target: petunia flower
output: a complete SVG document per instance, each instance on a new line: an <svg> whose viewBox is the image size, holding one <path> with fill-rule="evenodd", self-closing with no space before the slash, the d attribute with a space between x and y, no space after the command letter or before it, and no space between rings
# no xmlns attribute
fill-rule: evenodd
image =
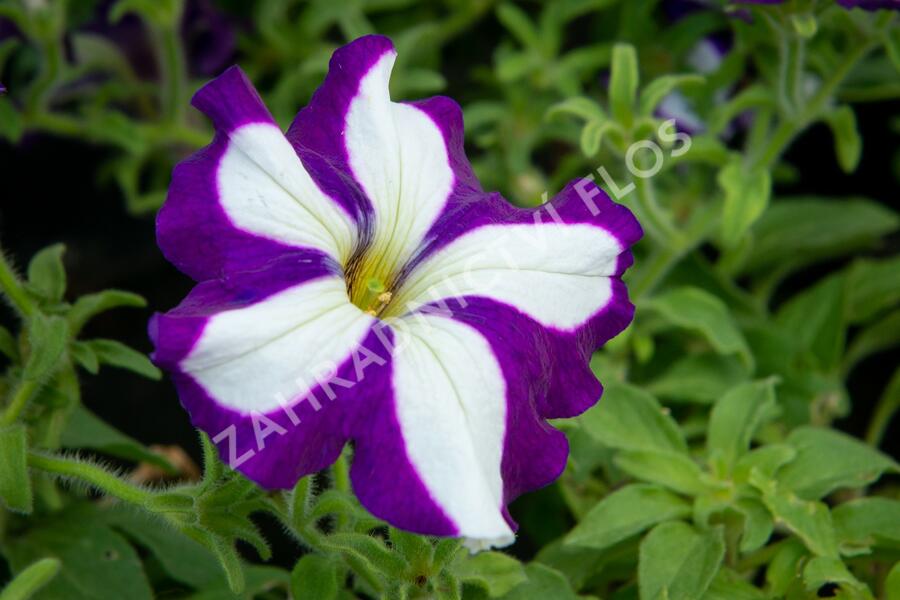
<svg viewBox="0 0 900 600"><path fill-rule="evenodd" d="M193 423L211 435L225 460L265 488L290 488L301 477L330 466L350 440L355 447L350 481L366 509L394 526L424 534L464 537L472 550L511 543L516 526L505 507L518 495L553 482L566 466L567 440L545 420L577 415L595 403L603 390L587 365L593 351L628 325L634 311L620 277L632 261L629 246L641 237L641 228L629 211L613 202L588 179L572 183L542 209L522 210L481 189L464 153L462 112L452 99L436 97L411 103L392 103L387 89L396 53L387 37L367 36L337 50L324 83L284 135L243 73L234 66L196 93L192 103L211 118L217 131L212 144L176 167L168 197L157 218L157 240L166 258L199 283L177 308L150 321L156 363L169 370Z"/></svg>

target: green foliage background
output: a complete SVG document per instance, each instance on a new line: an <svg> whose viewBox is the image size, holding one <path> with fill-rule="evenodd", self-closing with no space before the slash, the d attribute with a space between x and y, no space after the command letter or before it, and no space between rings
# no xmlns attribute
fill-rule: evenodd
<svg viewBox="0 0 900 600"><path fill-rule="evenodd" d="M238 58L280 123L286 125L322 80L332 51L343 42L372 31L389 34L400 51L391 91L400 99L447 92L464 106L470 156L485 189L498 189L518 205L536 205L571 179L591 174L635 212L647 232L626 279L638 309L634 325L593 357L592 367L607 387L602 402L577 419L558 422L572 444L571 462L559 482L513 507L522 525L521 541L508 551L466 556L456 541L429 539L388 528L361 509L348 484L346 455L328 472L303 479L291 493L266 493L222 465L204 437L203 479L148 489L98 461L101 456L177 473L170 461L105 423L82 404L80 381L108 365L160 378L145 356L113 339L82 339L83 325L107 309L145 306L137 295L112 289L74 298L67 294L62 245L49 246L18 272L7 258L0 261L0 286L19 323L0 332L6 369L0 382L0 581L9 580L0 599L193 598L425 598L742 600L828 597L900 600L900 493L897 462L878 449L900 400L900 369L874 397L851 398L845 383L856 367L896 355L900 333L900 260L888 251L897 240L896 178L882 199L781 196L780 184L816 178L782 159L789 146L817 123L831 129L835 151L821 169L854 172L864 155L855 115L867 102L900 98L900 20L894 11L845 11L830 0L798 0L752 9L752 20L738 19L720 2L673 22L654 0L560 0L548 2L365 0L233 0L218 7L239 24ZM83 26L100 10L96 2L0 0L0 15L21 33L0 39L0 79L11 91L0 98L0 137L15 145L32 132L67 137L111 149L96 176L117 188L135 219L150 214L162 203L172 164L208 142L212 132L187 101L202 79L191 75L180 27L184 8L178 0L118 0L108 11L108 19L139 18L154 58L156 78L144 76L109 37ZM685 94L706 126L687 146L661 133L656 107L675 88ZM705 77L691 71L686 58L700 39L726 31L735 41L722 66ZM271 546L258 525L261 512L273 516L295 544L291 558L268 564ZM646 152L628 158L628 147L640 140L653 140L664 153L663 169L651 178L636 177L626 163L649 169ZM863 440L832 427L857 406L875 407Z"/></svg>

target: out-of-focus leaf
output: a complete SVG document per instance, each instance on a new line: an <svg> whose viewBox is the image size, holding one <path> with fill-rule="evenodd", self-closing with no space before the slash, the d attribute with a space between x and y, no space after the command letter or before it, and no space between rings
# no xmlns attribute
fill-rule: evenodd
<svg viewBox="0 0 900 600"><path fill-rule="evenodd" d="M0 600L27 600L58 574L61 564L59 560L54 558L45 558L36 561L19 574L5 587L0 592Z"/></svg>
<svg viewBox="0 0 900 600"><path fill-rule="evenodd" d="M123 506L117 506L104 512L103 520L154 555L167 574L177 581L199 589L206 588L223 580L221 568L209 550L183 534L156 519Z"/></svg>
<svg viewBox="0 0 900 600"><path fill-rule="evenodd" d="M900 344L900 308L877 320L855 335L844 357L844 367L846 371L863 359L873 354L893 348Z"/></svg>
<svg viewBox="0 0 900 600"><path fill-rule="evenodd" d="M621 470L635 478L644 481L661 485L683 494L692 495L700 494L709 489L708 485L704 483L703 473L698 465L690 458L684 455L656 450L622 450L616 456L614 462Z"/></svg>
<svg viewBox="0 0 900 600"><path fill-rule="evenodd" d="M122 368L132 371L151 379L157 380L161 378L161 372L152 363L147 356L117 341L108 339L94 339L85 342L96 355L100 363Z"/></svg>
<svg viewBox="0 0 900 600"><path fill-rule="evenodd" d="M677 88L685 86L698 85L704 83L704 77L694 74L686 74L682 75L664 75L657 78L647 84L641 92L639 106L639 111L642 116L651 116L656 108L663 99L666 96Z"/></svg>
<svg viewBox="0 0 900 600"><path fill-rule="evenodd" d="M835 109L826 115L825 119L831 128L834 139L836 153L840 167L846 173L852 173L856 168L862 155L862 141L858 130L854 110L849 106L845 105Z"/></svg>
<svg viewBox="0 0 900 600"><path fill-rule="evenodd" d="M151 600L153 595L138 555L122 536L91 517L92 509L83 505L77 505L43 521L6 544L5 553L14 573L20 572L36 560L49 556L59 559L62 564L61 572L33 597L37 600L95 600L99 598L126 598L136 600Z"/></svg>
<svg viewBox="0 0 900 600"><path fill-rule="evenodd" d="M653 381L645 388L652 393L670 401L696 402L706 404L714 402L730 389L747 378L748 374L747 368L737 358L708 352L691 354L677 361L658 378Z"/></svg>
<svg viewBox="0 0 900 600"><path fill-rule="evenodd" d="M639 388L621 383L610 383L605 390L603 400L583 414L579 420L586 431L605 445L618 449L635 450L655 450L668 451L687 454L687 446L683 436L676 422L664 410L654 398Z"/></svg>
<svg viewBox="0 0 900 600"><path fill-rule="evenodd" d="M900 305L900 256L879 261L871 260L864 260L856 262L848 272L848 317L851 323L863 323L883 310Z"/></svg>
<svg viewBox="0 0 900 600"><path fill-rule="evenodd" d="M61 443L63 447L92 449L107 454L128 460L152 464L170 473L174 474L178 471L170 462L160 455L156 454L139 442L110 426L83 406L77 406L70 415L68 425L61 436Z"/></svg>
<svg viewBox="0 0 900 600"><path fill-rule="evenodd" d="M860 498L844 503L833 509L832 514L839 541L844 544L861 547L883 545L900 548L900 501L881 497L872 497L868 498Z"/></svg>
<svg viewBox="0 0 900 600"><path fill-rule="evenodd" d="M291 597L295 600L334 600L338 598L338 585L337 572L334 564L325 557L314 554L306 554L296 564L291 575Z"/></svg>
<svg viewBox="0 0 900 600"><path fill-rule="evenodd" d="M838 549L836 535L828 506L821 502L803 500L773 481L757 481L752 482L761 490L763 501L773 516L799 537L814 555L838 558Z"/></svg>
<svg viewBox="0 0 900 600"><path fill-rule="evenodd" d="M871 245L885 235L896 230L900 222L897 213L882 204L865 199L827 200L810 197L803 198L779 199L763 214L753 227L753 243L744 262L744 269L751 272L758 272L788 263L799 266L815 261L848 253Z"/></svg>
<svg viewBox="0 0 900 600"><path fill-rule="evenodd" d="M566 544L601 549L606 548L637 534L658 523L690 516L691 506L678 496L656 485L642 484L632 484L614 492L599 502L566 537Z"/></svg>
<svg viewBox="0 0 900 600"><path fill-rule="evenodd" d="M641 600L694 600L702 598L719 569L724 556L725 548L721 529L713 529L701 532L684 522L661 523L649 533L641 543L638 570L638 578Z"/></svg>
<svg viewBox="0 0 900 600"><path fill-rule="evenodd" d="M511 556L498 552L484 552L474 556L464 558L455 565L453 572L461 582L481 588L491 598L502 596L529 579L525 571L524 565Z"/></svg>
<svg viewBox="0 0 900 600"><path fill-rule="evenodd" d="M900 468L894 460L864 443L839 431L805 426L794 429L786 441L797 450L797 457L779 471L777 478L782 486L792 491L802 498L811 499L820 498L837 489L863 487L878 479L885 471L897 472Z"/></svg>
<svg viewBox="0 0 900 600"><path fill-rule="evenodd" d="M725 304L716 297L701 289L690 287L681 287L661 294L647 301L646 308L652 310L660 315L668 322L676 326L698 332L721 354L738 354L747 366L752 368L753 358L746 341L734 322Z"/></svg>
<svg viewBox="0 0 900 600"><path fill-rule="evenodd" d="M900 562L897 562L891 569L884 581L884 585L886 593L886 600L900 600Z"/></svg>
<svg viewBox="0 0 900 600"><path fill-rule="evenodd" d="M132 293L118 290L106 290L101 292L82 296L74 303L67 316L73 334L77 334L87 321L98 314L117 307L136 307L141 308L146 306L146 302L142 297Z"/></svg>
<svg viewBox="0 0 900 600"><path fill-rule="evenodd" d="M738 460L749 450L751 441L758 428L767 421L777 415L778 409L775 399L774 383L771 379L741 384L731 390L713 407L710 417L707 436L707 449L712 463L722 465L726 474L730 474Z"/></svg>
<svg viewBox="0 0 900 600"><path fill-rule="evenodd" d="M27 466L27 451L28 447L27 434L25 427L21 425L13 425L5 428L0 428L0 503L8 509L14 511L28 514L32 512L33 505L32 488Z"/></svg>
<svg viewBox="0 0 900 600"><path fill-rule="evenodd" d="M503 596L503 600L533 600L539 598L552 598L556 600L579 600L577 596L564 576L554 569L539 563L531 563L525 567L525 573L527 577L527 581L518 585Z"/></svg>
<svg viewBox="0 0 900 600"><path fill-rule="evenodd" d="M18 343L16 339L7 328L0 326L0 352L12 361L19 361L19 354Z"/></svg>
<svg viewBox="0 0 900 600"><path fill-rule="evenodd" d="M744 522L739 548L741 552L750 553L764 546L772 535L774 528L774 520L765 505L758 500L751 498L744 498L737 501L734 505L734 509L742 515Z"/></svg>
<svg viewBox="0 0 900 600"><path fill-rule="evenodd" d="M21 115L16 109L9 98L0 94L0 139L5 139L14 145L19 142L24 132L24 124Z"/></svg>
<svg viewBox="0 0 900 600"><path fill-rule="evenodd" d="M815 557L806 564L803 571L803 578L807 591L814 594L825 584L838 585L843 594L839 597L849 600L873 600L873 596L867 587L853 576L842 562L838 558L822 557Z"/></svg>
<svg viewBox="0 0 900 600"><path fill-rule="evenodd" d="M779 546L766 569L766 581L772 595L777 598L784 597L789 588L800 583L801 561L808 556L807 550L798 538L789 538Z"/></svg>
<svg viewBox="0 0 900 600"><path fill-rule="evenodd" d="M72 359L89 373L93 374L97 374L99 370L99 361L97 355L87 343L76 341L70 345L70 352Z"/></svg>
<svg viewBox="0 0 900 600"><path fill-rule="evenodd" d="M28 266L28 283L30 287L51 302L59 302L63 297L66 287L66 275L62 259L65 248L63 244L56 244L40 250L31 260Z"/></svg>
<svg viewBox="0 0 900 600"><path fill-rule="evenodd" d="M56 316L46 317L39 313L35 313L29 320L29 339L31 350L25 365L23 375L24 379L33 381L40 380L50 375L59 365L65 351L69 333L66 321L60 317Z"/></svg>
<svg viewBox="0 0 900 600"><path fill-rule="evenodd" d="M785 444L767 444L744 454L738 461L734 470L734 477L736 481L747 482L754 471L769 479L774 478L779 469L796 457L797 452L792 446Z"/></svg>
<svg viewBox="0 0 900 600"><path fill-rule="evenodd" d="M847 294L846 278L836 274L794 297L779 310L776 319L776 324L795 340L798 345L811 353L823 370L830 370L835 368L839 362L844 348L846 331Z"/></svg>
<svg viewBox="0 0 900 600"><path fill-rule="evenodd" d="M769 597L761 590L743 579L737 574L727 569L723 568L718 573L702 598L702 600L769 600Z"/></svg>
<svg viewBox="0 0 900 600"><path fill-rule="evenodd" d="M725 201L721 223L721 237L725 247L735 247L742 240L749 229L763 213L768 205L771 192L771 174L765 169L746 170L742 157L737 157L719 171L718 182L725 194Z"/></svg>
<svg viewBox="0 0 900 600"><path fill-rule="evenodd" d="M563 101L553 105L547 110L546 117L551 119L559 115L570 115L578 117L586 122L593 121L604 121L606 117L605 111L597 102L589 98L583 96L569 97Z"/></svg>
<svg viewBox="0 0 900 600"><path fill-rule="evenodd" d="M633 117L633 111L636 106L637 93L639 82L639 76L637 54L634 46L619 43L615 45L613 49L609 88L610 105L613 118L625 127L630 127Z"/></svg>

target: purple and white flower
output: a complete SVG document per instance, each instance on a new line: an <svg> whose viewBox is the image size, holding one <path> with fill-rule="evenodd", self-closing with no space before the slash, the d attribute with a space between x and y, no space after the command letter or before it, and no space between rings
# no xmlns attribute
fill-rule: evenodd
<svg viewBox="0 0 900 600"><path fill-rule="evenodd" d="M301 477L331 465L349 440L355 445L350 481L365 508L395 526L424 534L464 537L472 550L509 544L516 526L505 507L520 494L553 482L566 466L567 440L545 420L577 415L595 403L603 390L587 365L593 351L628 326L634 311L620 277L632 261L629 247L641 237L641 228L628 209L614 203L588 179L572 183L543 208L522 210L481 189L464 154L462 112L452 99L436 97L411 103L392 103L387 88L396 53L388 38L367 35L335 52L324 84L283 134L244 74L235 66L197 92L192 103L211 118L217 131L212 144L176 167L167 201L157 217L158 242L167 259L199 283L178 307L150 321L156 363L169 370L194 424L211 435L227 461L265 488L290 488Z"/></svg>

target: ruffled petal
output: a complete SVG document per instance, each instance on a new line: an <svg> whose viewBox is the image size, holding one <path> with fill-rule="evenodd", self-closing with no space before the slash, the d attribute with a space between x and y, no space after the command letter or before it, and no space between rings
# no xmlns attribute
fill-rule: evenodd
<svg viewBox="0 0 900 600"><path fill-rule="evenodd" d="M217 132L213 143L176 167L167 200L157 217L157 234L159 245L168 259L195 280L211 279L226 273L253 269L287 252L300 248L317 250L341 262L353 251L356 227L353 216L320 189L312 179L300 158L274 122L252 85L237 67L233 67L199 90L192 102L213 120Z"/></svg>
<svg viewBox="0 0 900 600"><path fill-rule="evenodd" d="M370 337L375 320L349 303L343 281L326 261L300 255L286 256L263 269L229 281L210 281L198 285L178 308L154 318L150 333L155 345L154 361L173 373L182 402L196 426L204 430L218 443L223 459L266 487L291 487L300 476L322 469L334 460L349 436L349 411L356 406L345 398L355 396L349 387L335 385L335 375L359 367L358 347ZM379 368L388 361L382 359L372 368Z"/></svg>
<svg viewBox="0 0 900 600"><path fill-rule="evenodd" d="M396 423L394 452L401 452L431 503L440 509L439 513L453 528L445 532L446 523L429 520L415 522L400 510L405 503L366 502L373 496L367 488L377 478L369 477L361 480L359 470L354 475L354 484L362 501L376 514L409 529L425 533L450 533L491 545L505 545L513 541L513 532L503 513L504 503L501 465L507 416L505 379L499 364L486 340L474 329L462 323L441 317L424 315L416 319L393 324L396 347L393 352L392 373L393 399L388 411ZM380 474L391 480L390 473L376 467L370 474ZM360 444L358 452L366 451Z"/></svg>

